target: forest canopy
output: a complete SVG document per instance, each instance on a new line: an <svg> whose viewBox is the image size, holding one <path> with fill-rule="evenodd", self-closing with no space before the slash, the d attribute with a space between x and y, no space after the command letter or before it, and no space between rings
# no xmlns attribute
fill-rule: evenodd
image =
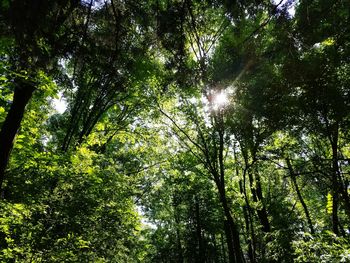
<svg viewBox="0 0 350 263"><path fill-rule="evenodd" d="M350 0L261 0L233 1L225 0L2 0L0 7L0 262L177 262L181 263L350 262Z"/></svg>

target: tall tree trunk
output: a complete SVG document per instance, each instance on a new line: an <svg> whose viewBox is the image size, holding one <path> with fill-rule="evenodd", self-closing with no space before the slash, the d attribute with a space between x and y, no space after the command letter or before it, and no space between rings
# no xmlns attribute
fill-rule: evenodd
<svg viewBox="0 0 350 263"><path fill-rule="evenodd" d="M248 169L248 175L250 184L250 188L254 202L261 202L262 208L258 209L257 210L257 214L261 225L262 225L264 233L265 232L270 232L270 224L268 218L267 211L264 204L263 200L262 189L260 179L261 178L257 175L256 174L254 179L251 169Z"/></svg>
<svg viewBox="0 0 350 263"><path fill-rule="evenodd" d="M243 174L243 180L239 180L240 193L244 196L245 204L243 207L243 212L245 221L248 249L248 255L251 263L255 263L256 262L255 257L256 259L255 250L255 234L252 220L251 209L246 190L246 177L247 169L244 169ZM234 157L235 163L238 163L236 151L236 146L234 146ZM235 170L236 174L236 177L239 178L239 169L237 165Z"/></svg>
<svg viewBox="0 0 350 263"><path fill-rule="evenodd" d="M211 239L213 243L214 249L213 254L210 253L210 257L209 262L213 262L218 261L216 262L221 262L221 259L220 261L218 251L219 249L217 243L216 236L217 235L213 234L211 235Z"/></svg>
<svg viewBox="0 0 350 263"><path fill-rule="evenodd" d="M332 155L332 167L331 171L332 191L332 226L333 232L337 235L339 235L339 229L343 233L345 233L343 228L341 226L338 216L338 211L339 201L342 201L344 205L344 209L349 221L350 219L350 198L348 193L347 184L343 180L340 169L338 161L339 161L338 156L339 126L339 122L337 121L330 126L328 120L326 124L327 126L327 131L328 139L331 145ZM342 199L338 198L342 196Z"/></svg>
<svg viewBox="0 0 350 263"><path fill-rule="evenodd" d="M229 262L232 263L243 263L244 259L240 242L240 240L238 228L231 214L226 197L225 190L226 189L220 188L219 190L220 196L220 200L222 204L226 220L225 221L225 233L226 235L229 254Z"/></svg>
<svg viewBox="0 0 350 263"><path fill-rule="evenodd" d="M258 172L256 172L255 175L256 192L257 194L258 200L261 202L262 208L257 211L258 212L261 223L263 226L263 231L266 232L270 232L271 230L270 223L269 221L267 212L262 192L262 188L261 183L260 176Z"/></svg>
<svg viewBox="0 0 350 263"><path fill-rule="evenodd" d="M223 263L226 263L227 262L226 257L226 250L224 245L224 241L223 234L220 234L220 238L221 244L222 255Z"/></svg>
<svg viewBox="0 0 350 263"><path fill-rule="evenodd" d="M182 247L181 241L180 224L181 222L179 217L178 202L176 201L177 199L175 193L172 198L173 199L172 203L173 203L174 214L173 215L175 223L176 239L176 250L177 250L175 254L176 254L177 259L176 261L180 263L184 262L183 248Z"/></svg>
<svg viewBox="0 0 350 263"><path fill-rule="evenodd" d="M348 183L344 183L344 181L341 175L339 168L338 162L337 160L338 171L337 176L338 174L338 181L340 185L339 184L340 191L342 198L342 199L344 203L344 208L349 221L350 221L350 200L348 192Z"/></svg>
<svg viewBox="0 0 350 263"><path fill-rule="evenodd" d="M332 226L333 232L337 235L339 235L339 230L338 225L339 227L338 209L338 185L336 176L333 173L332 175Z"/></svg>
<svg viewBox="0 0 350 263"><path fill-rule="evenodd" d="M338 171L339 173L338 164L338 160L337 156L338 152L338 136L334 135L331 143L332 145L332 177L331 175L332 181L332 220L333 232L337 235L339 235L339 227L340 225L338 215L338 211L339 195L340 189L338 179Z"/></svg>
<svg viewBox="0 0 350 263"><path fill-rule="evenodd" d="M225 232L226 240L228 251L229 263L236 263L235 256L235 251L233 243L232 232L229 224L227 220L227 218L224 222L224 228Z"/></svg>
<svg viewBox="0 0 350 263"><path fill-rule="evenodd" d="M202 234L202 230L200 216L200 209L198 196L196 194L195 199L195 208L196 226L196 230L198 246L198 253L196 261L200 263L206 262L205 261L205 253L203 245Z"/></svg>
<svg viewBox="0 0 350 263"><path fill-rule="evenodd" d="M14 92L13 101L9 111L3 124L1 128L0 135L0 189L1 189L5 174L6 167L7 167L11 151L14 143L15 137L20 127L21 121L22 121L26 106L31 98L33 93L35 89L32 85L23 81L19 81L19 85L15 88Z"/></svg>
<svg viewBox="0 0 350 263"><path fill-rule="evenodd" d="M177 246L178 254L177 252L178 260L177 262L181 263L184 262L183 251L181 243L180 232L178 226L176 226L176 232Z"/></svg>
<svg viewBox="0 0 350 263"><path fill-rule="evenodd" d="M339 230L340 224L338 216L339 197L339 193L341 193L341 189L342 187L339 180L340 176L340 174L338 162L338 143L339 129L339 125L337 121L334 125L335 126L332 125L329 131L329 140L331 144L332 152L332 172L331 170L332 176L331 175L332 183L332 224L333 232L337 235L339 235Z"/></svg>
<svg viewBox="0 0 350 263"><path fill-rule="evenodd" d="M286 161L294 188L297 194L299 201L302 205L311 233L313 234L315 233L314 230L311 218L306 204L302 196L296 179L296 175L293 168L291 163L289 159L287 157Z"/></svg>
<svg viewBox="0 0 350 263"><path fill-rule="evenodd" d="M245 198L245 204L243 207L243 212L245 221L246 229L247 240L248 250L248 254L250 261L250 262L255 263L255 251L254 244L255 236L253 227L251 230L251 225L250 208L248 199L246 195L246 191L243 188L242 181L240 181L239 184L240 188L240 192Z"/></svg>
<svg viewBox="0 0 350 263"><path fill-rule="evenodd" d="M177 256L177 262L181 263L184 262L183 250L181 242L181 236L179 228L180 221L176 213L174 219L175 217L176 231L176 236Z"/></svg>
<svg viewBox="0 0 350 263"><path fill-rule="evenodd" d="M224 135L225 131L224 129L223 112L220 112L217 119L217 130L219 137L219 146L217 159L218 163L218 170L213 173L218 190L220 198L226 219L226 224L225 228L229 250L229 257L230 263L240 263L244 262L244 259L240 242L240 238L238 228L232 216L228 203L226 196L225 181L225 176L224 153Z"/></svg>

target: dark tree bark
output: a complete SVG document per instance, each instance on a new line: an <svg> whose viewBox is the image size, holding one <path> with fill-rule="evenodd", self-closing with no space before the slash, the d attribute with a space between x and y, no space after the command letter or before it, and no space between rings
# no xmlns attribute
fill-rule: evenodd
<svg viewBox="0 0 350 263"><path fill-rule="evenodd" d="M342 198L341 200L343 203L345 212L348 217L349 221L350 219L350 201L349 196L347 190L347 185L343 183L343 178L342 178L339 165L338 150L339 125L336 123L333 136L332 137L331 143L332 147L332 180L334 185L333 188L333 192L337 191L336 196L337 194L337 199Z"/></svg>
<svg viewBox="0 0 350 263"><path fill-rule="evenodd" d="M224 211L225 219L225 232L227 241L229 256L229 262L232 263L240 263L244 262L244 259L241 246L239 234L238 227L233 218L231 214L231 212L229 208L226 196L225 188L221 185L217 187L219 188L219 190L220 200Z"/></svg>
<svg viewBox="0 0 350 263"><path fill-rule="evenodd" d="M227 220L225 220L224 223L224 227L226 239L226 241L228 249L229 263L234 263L236 262L235 258L234 247L232 237L232 232L229 224Z"/></svg>
<svg viewBox="0 0 350 263"><path fill-rule="evenodd" d="M261 225L264 232L270 232L271 229L266 208L264 202L264 198L263 198L261 182L258 172L253 173L252 167L255 162L256 158L255 156L257 151L253 150L252 151L253 161L250 163L248 159L248 153L244 153L244 160L246 168L246 172L248 173L249 183L250 190L252 194L253 200L255 203L260 201L262 206L263 207L256 210Z"/></svg>
<svg viewBox="0 0 350 263"><path fill-rule="evenodd" d="M255 246L255 233L253 225L252 214L252 209L251 209L246 190L246 177L247 169L244 169L243 174L243 181L242 178L239 182L240 193L244 196L245 204L243 207L243 213L245 221L246 231L247 240L246 241L248 245L248 254L250 262L254 263L256 262L255 257L256 259ZM236 152L234 146L234 159L237 164L238 162ZM236 167L236 175L238 179L239 177L239 169L237 165Z"/></svg>
<svg viewBox="0 0 350 263"><path fill-rule="evenodd" d="M287 166L289 170L289 174L290 174L293 185L298 197L299 201L302 205L311 233L313 234L315 233L312 221L310 215L309 211L305 202L302 196L296 179L296 175L293 168L291 163L289 159L287 158L286 160Z"/></svg>
<svg viewBox="0 0 350 263"><path fill-rule="evenodd" d="M232 216L228 203L226 196L225 181L225 177L224 152L224 128L223 117L222 113L220 113L217 120L218 133L219 137L218 161L219 167L219 171L214 172L214 176L215 180L218 190L220 198L226 219L225 228L227 239L228 245L232 245L229 248L229 257L230 263L239 263L244 262L244 259L241 246L238 228Z"/></svg>
<svg viewBox="0 0 350 263"><path fill-rule="evenodd" d="M331 171L332 189L332 198L333 196L332 205L332 227L333 231L336 235L340 235L340 230L343 234L344 231L340 224L339 218L338 216L339 202L342 201L344 205L345 212L350 220L350 203L349 196L346 189L341 176L339 165L338 151L339 131L339 122L336 121L332 126L327 123L328 138L330 142L332 150L332 167ZM339 198L342 197L342 199Z"/></svg>
<svg viewBox="0 0 350 263"><path fill-rule="evenodd" d="M195 196L195 209L196 227L196 231L198 246L198 254L196 260L197 263L205 262L205 252L203 244L202 231L202 229L200 217L200 209L198 196Z"/></svg>
<svg viewBox="0 0 350 263"><path fill-rule="evenodd" d="M254 229L252 223L251 210L244 186L242 181L240 181L239 184L240 188L240 192L244 197L245 201L245 205L243 207L243 211L246 229L247 241L246 241L248 245L248 254L250 261L250 262L254 263L256 262L255 257L255 244L254 239L255 241L255 236ZM245 178L245 173L244 176Z"/></svg>
<svg viewBox="0 0 350 263"><path fill-rule="evenodd" d="M181 239L181 235L179 227L180 223L179 213L177 199L175 195L173 195L173 201L174 215L173 213L175 223L176 239L176 255L177 259L176 261L180 263L184 262L184 256L182 244Z"/></svg>
<svg viewBox="0 0 350 263"><path fill-rule="evenodd" d="M332 226L333 232L337 235L339 235L339 228L340 224L338 216L339 195L340 189L338 179L338 174L339 170L338 165L338 160L337 156L338 152L338 128L333 134L333 136L329 136L332 148L332 177L331 175L332 183Z"/></svg>
<svg viewBox="0 0 350 263"><path fill-rule="evenodd" d="M221 245L222 255L223 263L226 263L227 262L226 255L226 250L224 244L224 238L222 233L220 236Z"/></svg>
<svg viewBox="0 0 350 263"><path fill-rule="evenodd" d="M262 226L263 224L263 231L266 232L270 232L271 230L270 223L269 221L267 212L262 192L262 188L261 184L260 177L259 173L255 173L255 175L256 191L258 200L262 203L262 208L257 210Z"/></svg>
<svg viewBox="0 0 350 263"><path fill-rule="evenodd" d="M12 151L14 141L24 115L25 109L35 89L33 85L22 81L18 81L18 85L14 91L13 101L9 111L1 128L0 135L0 190L5 176L5 171L7 167L11 151Z"/></svg>
<svg viewBox="0 0 350 263"><path fill-rule="evenodd" d="M332 228L333 232L337 235L339 235L339 230L338 225L339 227L338 209L338 201L339 197L338 192L338 185L336 176L332 175Z"/></svg>
<svg viewBox="0 0 350 263"><path fill-rule="evenodd" d="M254 177L251 170L249 169L248 171L248 175L250 184L250 188L254 202L259 202L259 200L262 204L262 208L258 209L257 210L257 214L261 225L264 232L270 232L270 224L268 218L267 211L263 202L262 188L261 186L260 177L256 174L254 179Z"/></svg>

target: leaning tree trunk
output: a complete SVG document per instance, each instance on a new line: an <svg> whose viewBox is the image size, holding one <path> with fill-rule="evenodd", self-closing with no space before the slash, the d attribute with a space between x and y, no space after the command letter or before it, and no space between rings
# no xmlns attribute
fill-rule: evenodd
<svg viewBox="0 0 350 263"><path fill-rule="evenodd" d="M3 124L1 128L0 135L0 189L1 189L5 174L6 167L7 167L10 155L16 135L19 129L24 113L26 106L31 98L35 89L32 84L24 83L21 80L21 85L17 86L14 91L13 101L9 111Z"/></svg>

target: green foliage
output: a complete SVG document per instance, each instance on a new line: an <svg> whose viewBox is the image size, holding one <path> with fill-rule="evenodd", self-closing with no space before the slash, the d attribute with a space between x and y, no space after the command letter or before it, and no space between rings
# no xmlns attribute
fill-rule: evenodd
<svg viewBox="0 0 350 263"><path fill-rule="evenodd" d="M350 44L348 1L283 1L276 5L273 1L176 1L64 1L35 5L28 1L2 1L0 28L4 33L0 40L0 122L1 126L14 110L14 94L23 95L28 87L35 91L23 108L24 116L20 116L21 125L12 128L16 136L0 193L0 262L238 262L243 260L250 262L348 262L350 258L349 230L350 224L349 166L350 152L349 130ZM61 114L54 110L54 100L59 98L67 102L67 109ZM227 97L225 102L217 102L219 94ZM289 13L294 5L296 14Z"/></svg>
<svg viewBox="0 0 350 263"><path fill-rule="evenodd" d="M313 236L307 233L304 233L300 235L299 239L293 241L293 247L295 251L295 262L348 262L350 259L350 247L349 240L346 238L338 237L333 233L329 231L325 231L315 236Z"/></svg>

